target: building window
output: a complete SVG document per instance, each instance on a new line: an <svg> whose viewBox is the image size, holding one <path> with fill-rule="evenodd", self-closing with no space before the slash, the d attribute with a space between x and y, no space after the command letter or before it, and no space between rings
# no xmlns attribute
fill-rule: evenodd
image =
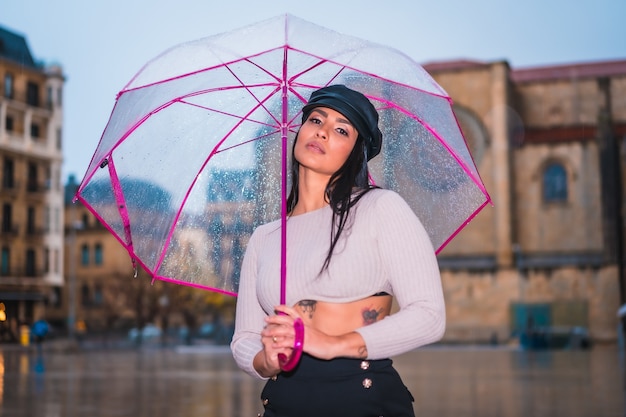
<svg viewBox="0 0 626 417"><path fill-rule="evenodd" d="M100 284L96 284L96 285L94 289L94 305L100 306L104 304L104 299L102 286Z"/></svg>
<svg viewBox="0 0 626 417"><path fill-rule="evenodd" d="M103 261L103 256L102 245L98 243L98 244L95 245L94 250L94 261L95 265L102 265Z"/></svg>
<svg viewBox="0 0 626 417"><path fill-rule="evenodd" d="M57 128L56 131L56 145L58 150L61 150L62 148L62 130L61 128Z"/></svg>
<svg viewBox="0 0 626 417"><path fill-rule="evenodd" d="M89 306L90 304L90 290L88 285L87 284L83 284L81 290L81 304L84 306Z"/></svg>
<svg viewBox="0 0 626 417"><path fill-rule="evenodd" d="M479 117L470 110L462 106L455 104L453 109L463 133L465 139L470 150L475 163L478 166L482 160L488 144L488 138L485 127L481 122Z"/></svg>
<svg viewBox="0 0 626 417"><path fill-rule="evenodd" d="M11 233L12 231L12 208L11 204L5 203L4 205L3 203L2 222L2 232L5 233Z"/></svg>
<svg viewBox="0 0 626 417"><path fill-rule="evenodd" d="M60 252L58 249L54 249L53 253L53 257L52 262L53 260L53 266L52 268L53 272L58 274L60 269L59 267L60 263Z"/></svg>
<svg viewBox="0 0 626 417"><path fill-rule="evenodd" d="M27 184L27 190L31 192L37 191L38 189L38 174L37 165L33 163L29 163L28 165Z"/></svg>
<svg viewBox="0 0 626 417"><path fill-rule="evenodd" d="M45 190L51 190L52 188L52 171L51 167L48 166L46 169L45 186Z"/></svg>
<svg viewBox="0 0 626 417"><path fill-rule="evenodd" d="M13 189L15 185L14 168L14 161L9 158L4 158L3 172L2 185L4 189Z"/></svg>
<svg viewBox="0 0 626 417"><path fill-rule="evenodd" d="M27 251L26 249L25 270L25 275L29 277L33 277L36 276L36 260L35 251L32 249L28 249Z"/></svg>
<svg viewBox="0 0 626 417"><path fill-rule="evenodd" d="M563 165L559 163L554 162L547 165L543 174L543 199L545 203L560 202L565 202L568 196L567 183L567 174Z"/></svg>
<svg viewBox="0 0 626 417"><path fill-rule="evenodd" d="M5 121L5 128L7 132L13 132L14 130L14 120L12 116L6 116Z"/></svg>
<svg viewBox="0 0 626 417"><path fill-rule="evenodd" d="M53 287L52 293L51 297L49 301L51 306L54 307L61 307L63 303L62 302L63 292L61 287Z"/></svg>
<svg viewBox="0 0 626 417"><path fill-rule="evenodd" d="M35 223L36 222L35 209L34 207L28 207L27 210L27 233L31 235L35 234L36 230Z"/></svg>
<svg viewBox="0 0 626 417"><path fill-rule="evenodd" d="M28 82L27 85L27 104L33 106L39 106L39 87L36 83L32 82Z"/></svg>
<svg viewBox="0 0 626 417"><path fill-rule="evenodd" d="M0 275L5 276L11 275L10 274L10 249L7 247L3 247L1 252L0 267Z"/></svg>
<svg viewBox="0 0 626 417"><path fill-rule="evenodd" d="M60 231L61 225L60 226L61 220L61 211L58 207L54 207L54 215L52 220L53 220L52 230L54 233L58 233Z"/></svg>
<svg viewBox="0 0 626 417"><path fill-rule="evenodd" d="M31 123L30 130L30 134L32 138L39 138L40 136L40 127L39 125L35 123Z"/></svg>
<svg viewBox="0 0 626 417"><path fill-rule="evenodd" d="M85 266L89 265L89 248L87 244L83 244L81 248L81 263L84 267Z"/></svg>
<svg viewBox="0 0 626 417"><path fill-rule="evenodd" d="M51 214L50 213L50 208L49 206L45 206L44 211L44 231L47 233L51 232L50 223L51 223L50 218Z"/></svg>
<svg viewBox="0 0 626 417"><path fill-rule="evenodd" d="M50 252L49 248L45 248L44 251L44 273L49 273L50 271Z"/></svg>
<svg viewBox="0 0 626 417"><path fill-rule="evenodd" d="M14 95L14 86L13 75L9 73L6 73L4 79L4 97L7 98L12 99Z"/></svg>
<svg viewBox="0 0 626 417"><path fill-rule="evenodd" d="M51 109L53 106L53 88L49 86L48 88L47 86L46 103L47 107Z"/></svg>

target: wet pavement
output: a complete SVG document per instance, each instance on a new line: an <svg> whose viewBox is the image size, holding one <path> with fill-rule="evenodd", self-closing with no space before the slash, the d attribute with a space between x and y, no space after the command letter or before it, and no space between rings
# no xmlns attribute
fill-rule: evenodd
<svg viewBox="0 0 626 417"><path fill-rule="evenodd" d="M263 384L238 370L227 346L169 347L146 346L139 349L66 349L46 347L41 353L33 346L25 347L0 345L0 417L71 417L75 416L110 417L124 416L141 417L254 417L262 410L259 394ZM500 416L513 417L588 417L625 416L624 363L618 347L600 347L582 351L544 351L526 352L509 348L467 347L431 347L418 350L395 358L394 363L416 399L415 407L417 416L457 417L473 416L480 417Z"/></svg>

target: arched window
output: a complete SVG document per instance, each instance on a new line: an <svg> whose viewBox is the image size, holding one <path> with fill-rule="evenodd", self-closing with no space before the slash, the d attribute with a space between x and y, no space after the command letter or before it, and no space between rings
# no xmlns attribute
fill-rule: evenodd
<svg viewBox="0 0 626 417"><path fill-rule="evenodd" d="M89 306L90 304L90 289L88 285L87 284L83 284L81 288L81 304L84 306Z"/></svg>
<svg viewBox="0 0 626 417"><path fill-rule="evenodd" d="M10 265L10 249L7 247L3 247L1 251L0 264L0 276L6 276L10 275L11 270Z"/></svg>
<svg viewBox="0 0 626 417"><path fill-rule="evenodd" d="M103 255L102 246L100 243L96 243L94 249L94 261L95 265L102 265L103 261Z"/></svg>
<svg viewBox="0 0 626 417"><path fill-rule="evenodd" d="M81 248L81 264L84 266L89 265L89 247L87 244L83 244Z"/></svg>
<svg viewBox="0 0 626 417"><path fill-rule="evenodd" d="M462 106L456 104L453 106L454 111L474 161L476 165L479 165L488 145L488 137L485 128L479 118L470 110Z"/></svg>
<svg viewBox="0 0 626 417"><path fill-rule="evenodd" d="M554 202L565 202L568 196L567 177L567 173L563 165L556 162L552 162L545 167L543 174L543 201L547 203Z"/></svg>
<svg viewBox="0 0 626 417"><path fill-rule="evenodd" d="M94 291L94 304L99 306L102 305L104 300L102 287L100 284L96 284Z"/></svg>

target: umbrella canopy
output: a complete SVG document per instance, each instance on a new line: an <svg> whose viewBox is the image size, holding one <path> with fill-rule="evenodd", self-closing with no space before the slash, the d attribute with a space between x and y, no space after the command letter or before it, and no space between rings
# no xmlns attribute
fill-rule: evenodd
<svg viewBox="0 0 626 417"><path fill-rule="evenodd" d="M490 201L453 112L451 99L421 66L399 51L338 33L287 14L230 32L175 46L146 64L119 93L109 120L76 195L127 249L131 257L155 278L235 294L238 286L239 267L249 235L257 225L286 216L284 200L289 184L287 163L293 140L301 122L301 108L315 89L332 84L342 84L364 93L377 108L384 140L381 153L369 162L372 182L401 193L424 224L437 252ZM286 259L283 251L283 272Z"/></svg>

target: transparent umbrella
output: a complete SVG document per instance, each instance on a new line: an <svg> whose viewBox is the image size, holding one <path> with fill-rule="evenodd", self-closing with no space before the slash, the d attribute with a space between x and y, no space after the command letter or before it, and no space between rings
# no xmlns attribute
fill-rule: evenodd
<svg viewBox="0 0 626 417"><path fill-rule="evenodd" d="M127 249L132 260L155 278L236 295L238 286L239 267L249 235L257 225L286 216L285 199L290 180L288 166L290 147L300 124L301 108L315 89L332 84L343 84L367 95L379 112L384 141L381 153L370 161L372 183L400 192L423 222L438 252L491 200L476 168L454 114L450 97L421 66L399 51L329 30L287 14L236 30L172 47L146 64L119 93L104 131L75 197L91 211ZM281 279L283 295L287 278L283 272ZM283 249L282 264L285 272L286 255Z"/></svg>

